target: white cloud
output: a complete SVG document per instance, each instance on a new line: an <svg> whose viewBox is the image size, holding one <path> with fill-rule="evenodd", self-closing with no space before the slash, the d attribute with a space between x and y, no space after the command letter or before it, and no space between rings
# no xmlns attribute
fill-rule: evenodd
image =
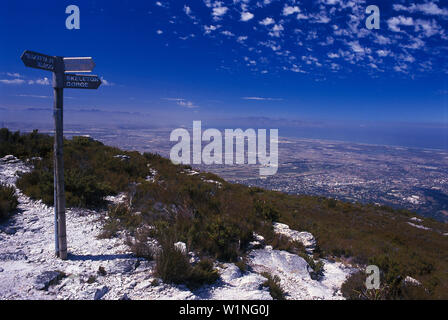
<svg viewBox="0 0 448 320"><path fill-rule="evenodd" d="M176 103L179 105L187 108L198 108L198 106L194 105L195 104L189 101L184 100L180 100Z"/></svg>
<svg viewBox="0 0 448 320"><path fill-rule="evenodd" d="M411 41L413 41L409 44L404 44L403 46L404 48L413 49L419 49L424 47L425 43L424 41L419 38L415 37L411 37Z"/></svg>
<svg viewBox="0 0 448 320"><path fill-rule="evenodd" d="M281 24L275 24L272 29L269 33L270 36L275 37L279 37L281 36L281 32L285 29L284 28Z"/></svg>
<svg viewBox="0 0 448 320"><path fill-rule="evenodd" d="M300 12L300 8L297 6L291 6L285 5L283 9L283 15L286 16L296 13L298 13Z"/></svg>
<svg viewBox="0 0 448 320"><path fill-rule="evenodd" d="M408 73L407 68L408 70L408 66L404 64L399 64L401 65L397 65L392 68L397 72L406 73L406 74Z"/></svg>
<svg viewBox="0 0 448 320"><path fill-rule="evenodd" d="M192 33L193 34L191 34L184 36L179 37L179 39L184 40L186 40L190 38L195 38L196 35Z"/></svg>
<svg viewBox="0 0 448 320"><path fill-rule="evenodd" d="M306 56L303 56L301 57L304 62L305 60L305 63L309 65L314 64L319 67L322 66L318 61L318 59L317 58L310 55Z"/></svg>
<svg viewBox="0 0 448 320"><path fill-rule="evenodd" d="M195 108L199 108L200 107L196 105L192 102L182 98L162 98L162 100L173 101L175 101L177 105L187 108L191 109Z"/></svg>
<svg viewBox="0 0 448 320"><path fill-rule="evenodd" d="M421 31L426 37L430 37L432 36L440 33L441 32L441 28L435 20L428 21L428 20L417 19L415 23L415 31L420 33Z"/></svg>
<svg viewBox="0 0 448 320"><path fill-rule="evenodd" d="M373 71L382 72L395 68L401 72L423 72L418 61L434 61L436 55L441 55L448 39L448 32L444 26L446 21L445 13L448 9L442 1L419 0L422 4L412 4L418 0L409 1L394 1L402 5L393 5L392 15L384 19L386 32L371 32L365 28L365 14L366 0L318 0L312 5L304 7L303 2L296 0L281 1L273 0L203 0L207 8L203 21L215 21L201 24L204 35L209 35L210 41L220 41L227 37L232 37L241 50L241 58L247 56L253 58L243 62L251 70L258 73L266 71L272 73L280 70L311 73L316 67L325 66L328 72L340 70L350 64L349 71L362 70L371 75ZM192 24L198 24L200 11L192 11L195 7L186 2L180 6L187 16L182 13L180 17ZM242 31L246 27L237 21L256 21ZM409 53L416 57L414 62L410 62ZM197 19L187 19L192 14L197 15ZM178 36L186 36L180 39L187 39L186 35L180 32ZM221 18L230 18L221 24ZM327 29L329 33L322 33L322 28ZM300 21L292 22L295 18Z"/></svg>
<svg viewBox="0 0 448 320"><path fill-rule="evenodd" d="M228 9L229 8L220 6L218 7L214 7L212 10L212 15L215 17L220 17L224 15L228 10Z"/></svg>
<svg viewBox="0 0 448 320"><path fill-rule="evenodd" d="M193 15L191 8L189 6L185 5L184 6L183 10L188 17L193 20L196 25L197 21L196 23L197 18Z"/></svg>
<svg viewBox="0 0 448 320"><path fill-rule="evenodd" d="M48 78L46 77L43 78L35 80L34 84L35 83L41 85L50 85L50 82ZM32 83L32 79L31 82L28 83Z"/></svg>
<svg viewBox="0 0 448 320"><path fill-rule="evenodd" d="M38 95L21 94L20 94L15 96L21 97L25 97L40 98L44 99L51 98L50 96Z"/></svg>
<svg viewBox="0 0 448 320"><path fill-rule="evenodd" d="M334 71L336 71L340 69L340 65L336 63L331 63L330 68Z"/></svg>
<svg viewBox="0 0 448 320"><path fill-rule="evenodd" d="M291 68L289 70L296 73L307 73L307 72L301 69L300 66L299 66L295 64L293 64Z"/></svg>
<svg viewBox="0 0 448 320"><path fill-rule="evenodd" d="M389 29L395 32L401 32L401 29L398 27L401 25L408 26L412 26L414 22L412 17L397 16L399 17L393 17L387 20L387 23L389 27Z"/></svg>
<svg viewBox="0 0 448 320"><path fill-rule="evenodd" d="M281 101L284 99L280 98L275 98L263 97L254 96L250 97L243 97L240 99L247 100L264 101Z"/></svg>
<svg viewBox="0 0 448 320"><path fill-rule="evenodd" d="M388 44L390 44L393 42L390 39L384 36L376 34L376 40L375 38L374 42L382 45Z"/></svg>
<svg viewBox="0 0 448 320"><path fill-rule="evenodd" d="M22 75L18 73L14 73L6 72L6 76L7 75L11 77L17 78L21 78L22 76Z"/></svg>
<svg viewBox="0 0 448 320"><path fill-rule="evenodd" d="M244 41L245 41L249 38L246 36L239 36L237 39L238 42L240 43L244 43Z"/></svg>
<svg viewBox="0 0 448 320"><path fill-rule="evenodd" d="M428 3L418 4L412 4L408 7L405 6L400 4L394 4L392 8L396 11L405 11L413 13L416 12L420 12L427 15L433 15L448 16L448 9L444 8L439 8L437 4L432 2L426 2Z"/></svg>
<svg viewBox="0 0 448 320"><path fill-rule="evenodd" d="M317 23L321 23L325 24L330 22L331 20L324 12L320 12L320 13L312 15L309 16L314 19L312 21L312 22Z"/></svg>
<svg viewBox="0 0 448 320"><path fill-rule="evenodd" d="M275 41L268 40L270 41L261 41L260 40L259 45L270 48L271 49L276 52L280 50L281 48L280 44L279 46Z"/></svg>
<svg viewBox="0 0 448 320"><path fill-rule="evenodd" d="M221 34L232 37L235 36L233 33L227 30L225 30L221 32Z"/></svg>
<svg viewBox="0 0 448 320"><path fill-rule="evenodd" d="M112 86L115 84L107 80L102 77L101 76L101 81L103 86Z"/></svg>
<svg viewBox="0 0 448 320"><path fill-rule="evenodd" d="M0 79L0 83L7 84L22 84L26 82L22 79L17 79L17 78L15 79Z"/></svg>
<svg viewBox="0 0 448 320"><path fill-rule="evenodd" d="M415 62L415 58L411 55L409 54L403 55L405 54L401 54L399 57L400 60L403 61L411 63Z"/></svg>
<svg viewBox="0 0 448 320"><path fill-rule="evenodd" d="M204 33L206 34L210 34L213 31L217 30L220 26L217 26L211 25L209 26L204 26L204 31L205 29Z"/></svg>
<svg viewBox="0 0 448 320"><path fill-rule="evenodd" d="M266 25L264 26L270 25L274 23L275 23L274 19L270 18L271 17L266 17L266 18L262 20L259 23L262 25Z"/></svg>
<svg viewBox="0 0 448 320"><path fill-rule="evenodd" d="M340 3L340 0L321 0L319 1L327 5L334 5Z"/></svg>
<svg viewBox="0 0 448 320"><path fill-rule="evenodd" d="M11 85L18 84L27 84L32 85L36 84L43 85L50 85L50 81L48 77L41 78L34 80L26 80L18 78L16 74L14 79L0 79L0 83L7 84L13 84Z"/></svg>
<svg viewBox="0 0 448 320"><path fill-rule="evenodd" d="M390 55L391 52L388 50L378 50L376 51L378 55L378 56L382 57L386 57L386 56Z"/></svg>
<svg viewBox="0 0 448 320"><path fill-rule="evenodd" d="M34 80L29 80L26 82L30 85L38 84L41 85L50 85L50 83L49 78L45 77L43 78L42 78Z"/></svg>
<svg viewBox="0 0 448 320"><path fill-rule="evenodd" d="M253 19L254 15L252 13L248 12L242 12L241 15L241 21L244 21L245 22L250 20Z"/></svg>
<svg viewBox="0 0 448 320"><path fill-rule="evenodd" d="M365 51L365 49L360 45L358 41L351 41L353 42L348 42L348 44L351 48L353 52L358 53L364 53Z"/></svg>

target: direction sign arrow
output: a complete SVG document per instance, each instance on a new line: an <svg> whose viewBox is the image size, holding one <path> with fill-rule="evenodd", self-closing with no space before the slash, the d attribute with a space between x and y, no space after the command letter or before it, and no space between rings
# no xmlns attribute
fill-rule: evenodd
<svg viewBox="0 0 448 320"><path fill-rule="evenodd" d="M55 57L27 50L22 53L21 59L26 66L29 67L41 69L49 71L54 71L55 69L55 65L56 59Z"/></svg>
<svg viewBox="0 0 448 320"><path fill-rule="evenodd" d="M95 64L92 58L93 57L64 57L63 60L65 68L64 68L66 72L91 72L95 66Z"/></svg>
<svg viewBox="0 0 448 320"><path fill-rule="evenodd" d="M99 77L96 75L71 74L70 74L64 74L64 88L87 89L96 89L101 85L101 81Z"/></svg>

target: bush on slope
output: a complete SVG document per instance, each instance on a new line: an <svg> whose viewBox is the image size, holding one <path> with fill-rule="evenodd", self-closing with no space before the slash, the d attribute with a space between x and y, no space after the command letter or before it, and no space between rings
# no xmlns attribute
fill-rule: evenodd
<svg viewBox="0 0 448 320"><path fill-rule="evenodd" d="M16 194L15 196L15 191L14 187L0 184L0 221L7 219L13 212L17 207L18 203L18 200Z"/></svg>

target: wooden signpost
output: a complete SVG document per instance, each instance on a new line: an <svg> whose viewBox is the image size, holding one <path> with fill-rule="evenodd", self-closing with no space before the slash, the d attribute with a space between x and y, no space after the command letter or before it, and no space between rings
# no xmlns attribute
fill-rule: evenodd
<svg viewBox="0 0 448 320"><path fill-rule="evenodd" d="M63 154L63 88L96 89L101 85L101 80L95 75L73 74L69 72L91 72L95 66L92 57L67 57L51 56L27 50L22 54L21 59L25 66L49 71L53 72L54 108L54 124L55 128L54 143L54 196L55 218L55 251L57 256L64 260L67 259L67 246L66 229L65 206L64 177Z"/></svg>

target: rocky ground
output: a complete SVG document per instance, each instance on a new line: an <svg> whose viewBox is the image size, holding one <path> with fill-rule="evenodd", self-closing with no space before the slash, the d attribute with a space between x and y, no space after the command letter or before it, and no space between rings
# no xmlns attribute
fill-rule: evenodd
<svg viewBox="0 0 448 320"><path fill-rule="evenodd" d="M266 280L260 273L265 272L279 276L281 285L288 299L343 299L339 288L351 272L355 269L337 262L323 260L324 266L323 278L314 281L310 275L310 268L303 258L285 251L274 250L269 246L264 246L262 237L258 236L248 257L250 271L242 272L233 264L216 264L221 276L215 284L202 287L195 291L191 291L184 286L175 286L164 283L153 275L154 263L134 256L125 243L124 235L111 239L103 239L97 238L102 229L102 212L91 211L82 209L67 209L68 260L62 261L54 256L54 208L28 198L17 189L19 204L17 212L7 221L0 225L0 299L251 299L272 299L267 288L262 285ZM19 173L31 170L27 165L12 156L6 156L0 160L0 183L14 185ZM294 231L282 224L274 225L276 231L303 243L308 252L312 252L315 241L311 233ZM110 199L119 202L119 197Z"/></svg>

